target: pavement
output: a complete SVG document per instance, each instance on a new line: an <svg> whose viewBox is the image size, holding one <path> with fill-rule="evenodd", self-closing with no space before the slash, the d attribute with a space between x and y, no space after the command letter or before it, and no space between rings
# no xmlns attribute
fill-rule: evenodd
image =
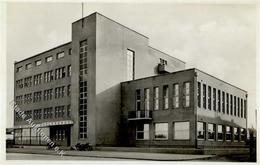
<svg viewBox="0 0 260 165"><path fill-rule="evenodd" d="M216 156L214 155L201 155L181 154L176 154L156 153L152 153L132 152L128 152L108 151L77 151L65 150L64 153L64 157L71 156L81 157L96 158L118 159L139 160L163 161L183 161L200 160L204 160L211 159ZM45 155L53 155L59 157L59 155L53 150L42 149L32 148L7 148L6 150L7 154L12 153L32 154Z"/></svg>

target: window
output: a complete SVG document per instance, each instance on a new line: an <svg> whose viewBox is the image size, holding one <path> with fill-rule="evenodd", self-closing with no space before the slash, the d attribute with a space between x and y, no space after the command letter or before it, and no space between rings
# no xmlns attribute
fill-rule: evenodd
<svg viewBox="0 0 260 165"><path fill-rule="evenodd" d="M225 113L225 92L222 92L222 112Z"/></svg>
<svg viewBox="0 0 260 165"><path fill-rule="evenodd" d="M189 107L190 105L190 82L185 82L184 85L184 107Z"/></svg>
<svg viewBox="0 0 260 165"><path fill-rule="evenodd" d="M51 107L47 108L44 108L44 113L43 118L46 119L51 119L53 115L52 116L53 112L53 108Z"/></svg>
<svg viewBox="0 0 260 165"><path fill-rule="evenodd" d="M24 97L24 104L28 104L32 102L32 94L31 93L29 94L25 94Z"/></svg>
<svg viewBox="0 0 260 165"><path fill-rule="evenodd" d="M52 69L51 71L45 72L44 75L44 80L46 83L49 82L53 81L54 77Z"/></svg>
<svg viewBox="0 0 260 165"><path fill-rule="evenodd" d="M63 68L59 68L55 70L55 77L56 81L58 79L60 79L65 77L65 67L61 67Z"/></svg>
<svg viewBox="0 0 260 165"><path fill-rule="evenodd" d="M134 80L134 64L135 66L134 61L134 57L135 59L134 54L135 54L134 51L127 49L127 55L126 53L127 57L127 81L132 80Z"/></svg>
<svg viewBox="0 0 260 165"><path fill-rule="evenodd" d="M230 95L230 114L233 115L233 95Z"/></svg>
<svg viewBox="0 0 260 165"><path fill-rule="evenodd" d="M205 123L203 122L197 122L197 139L200 140L205 140Z"/></svg>
<svg viewBox="0 0 260 165"><path fill-rule="evenodd" d="M168 85L164 85L166 86L163 86L163 101L164 109L168 109L169 105L168 107L168 103L169 91Z"/></svg>
<svg viewBox="0 0 260 165"><path fill-rule="evenodd" d="M55 98L60 98L64 97L65 90L65 86L63 86L55 88Z"/></svg>
<svg viewBox="0 0 260 165"><path fill-rule="evenodd" d="M31 68L32 68L32 64L30 63L29 63L25 65L25 69L27 70Z"/></svg>
<svg viewBox="0 0 260 165"><path fill-rule="evenodd" d="M65 106L58 106L56 107L55 108L55 118L60 118L64 117L65 111Z"/></svg>
<svg viewBox="0 0 260 165"><path fill-rule="evenodd" d="M32 85L32 76L24 78L24 87L31 87Z"/></svg>
<svg viewBox="0 0 260 165"><path fill-rule="evenodd" d="M160 58L160 64L163 65L167 65L167 60Z"/></svg>
<svg viewBox="0 0 260 165"><path fill-rule="evenodd" d="M69 52L68 54L71 55L72 53L72 49L70 47Z"/></svg>
<svg viewBox="0 0 260 165"><path fill-rule="evenodd" d="M35 60L35 65L37 66L41 65L41 60L37 60L36 62Z"/></svg>
<svg viewBox="0 0 260 165"><path fill-rule="evenodd" d="M173 107L175 108L179 108L179 84L174 84L173 87Z"/></svg>
<svg viewBox="0 0 260 165"><path fill-rule="evenodd" d="M33 115L34 120L39 119L41 119L42 115L42 113L41 109L35 109Z"/></svg>
<svg viewBox="0 0 260 165"><path fill-rule="evenodd" d="M247 100L244 100L244 118L246 118L247 112Z"/></svg>
<svg viewBox="0 0 260 165"><path fill-rule="evenodd" d="M223 141L223 125L218 125L218 131L217 129L218 132L218 136L217 134L218 138L218 141Z"/></svg>
<svg viewBox="0 0 260 165"><path fill-rule="evenodd" d="M71 117L71 105L67 105L67 117Z"/></svg>
<svg viewBox="0 0 260 165"><path fill-rule="evenodd" d="M67 88L67 96L71 96L71 85L68 85Z"/></svg>
<svg viewBox="0 0 260 165"><path fill-rule="evenodd" d="M139 140L148 140L149 138L149 124L139 124L141 125L137 125L136 130L136 139Z"/></svg>
<svg viewBox="0 0 260 165"><path fill-rule="evenodd" d="M16 83L16 88L23 88L23 79L19 79L21 80L17 80Z"/></svg>
<svg viewBox="0 0 260 165"><path fill-rule="evenodd" d="M197 91L198 89L197 94L198 107L201 107L201 84L199 81L197 84L198 86Z"/></svg>
<svg viewBox="0 0 260 165"><path fill-rule="evenodd" d="M244 128L241 128L240 131L241 136L241 140L240 141L242 142L246 140L246 133Z"/></svg>
<svg viewBox="0 0 260 165"><path fill-rule="evenodd" d="M212 98L211 93L211 88L212 87L208 86L208 109L211 110L211 96Z"/></svg>
<svg viewBox="0 0 260 165"><path fill-rule="evenodd" d="M145 90L144 88L145 99L144 97L145 104L144 107L145 105L145 110L150 110L150 90L151 89L147 88Z"/></svg>
<svg viewBox="0 0 260 165"><path fill-rule="evenodd" d="M237 109L236 96L234 96L234 114L236 117L237 113Z"/></svg>
<svg viewBox="0 0 260 165"><path fill-rule="evenodd" d="M237 114L238 116L239 118L240 116L240 99L241 98L237 97L238 110Z"/></svg>
<svg viewBox="0 0 260 165"><path fill-rule="evenodd" d="M216 88L213 88L213 110L216 111L216 97L217 99L216 94Z"/></svg>
<svg viewBox="0 0 260 165"><path fill-rule="evenodd" d="M159 108L159 87L154 87L154 110L158 110Z"/></svg>
<svg viewBox="0 0 260 165"><path fill-rule="evenodd" d="M34 75L34 85L38 85L41 84L42 74L36 74L38 75Z"/></svg>
<svg viewBox="0 0 260 165"><path fill-rule="evenodd" d="M34 92L33 101L33 102L37 102L41 101L41 97L42 93L41 91L37 92Z"/></svg>
<svg viewBox="0 0 260 165"><path fill-rule="evenodd" d="M60 52L58 53L57 54L57 59L63 58L65 55L65 53L64 52Z"/></svg>
<svg viewBox="0 0 260 165"><path fill-rule="evenodd" d="M47 58L45 59L47 63L52 61L53 60L53 56L47 56L49 57L45 57Z"/></svg>
<svg viewBox="0 0 260 165"><path fill-rule="evenodd" d="M155 126L155 139L158 140L167 140L168 138L168 123L156 123Z"/></svg>
<svg viewBox="0 0 260 165"><path fill-rule="evenodd" d="M188 122L174 122L174 140L186 140L190 139L190 123Z"/></svg>
<svg viewBox="0 0 260 165"><path fill-rule="evenodd" d="M140 111L141 109L141 90L139 89L137 90L136 91L136 111Z"/></svg>
<svg viewBox="0 0 260 165"><path fill-rule="evenodd" d="M208 126L208 140L213 141L215 141L216 133L216 125L214 124L209 123Z"/></svg>
<svg viewBox="0 0 260 165"><path fill-rule="evenodd" d="M229 95L230 94L226 93L226 113L229 114Z"/></svg>
<svg viewBox="0 0 260 165"><path fill-rule="evenodd" d="M244 114L244 108L243 103L243 99L241 97L241 118L243 118Z"/></svg>
<svg viewBox="0 0 260 165"><path fill-rule="evenodd" d="M71 65L68 66L68 71L67 72L69 78L71 75Z"/></svg>
<svg viewBox="0 0 260 165"><path fill-rule="evenodd" d="M52 89L47 89L49 90L44 90L44 100L52 100Z"/></svg>
<svg viewBox="0 0 260 165"><path fill-rule="evenodd" d="M206 86L207 85L203 84L203 108L206 109Z"/></svg>
<svg viewBox="0 0 260 165"><path fill-rule="evenodd" d="M238 128L235 127L233 128L234 132L234 141L237 142L238 142L239 138Z"/></svg>
<svg viewBox="0 0 260 165"><path fill-rule="evenodd" d="M231 141L232 136L231 131L231 127L230 126L226 126L226 141Z"/></svg>
<svg viewBox="0 0 260 165"><path fill-rule="evenodd" d="M15 99L16 104L21 105L23 102L23 95L19 95L21 96L16 96L16 101Z"/></svg>
<svg viewBox="0 0 260 165"><path fill-rule="evenodd" d="M16 72L18 72L22 71L22 66L18 67L17 66Z"/></svg>
<svg viewBox="0 0 260 165"><path fill-rule="evenodd" d="M217 99L218 103L218 112L221 112L221 93L219 89L218 91L218 101Z"/></svg>

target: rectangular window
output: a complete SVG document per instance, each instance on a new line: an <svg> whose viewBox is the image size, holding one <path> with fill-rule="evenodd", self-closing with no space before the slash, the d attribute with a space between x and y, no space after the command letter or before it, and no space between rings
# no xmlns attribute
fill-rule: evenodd
<svg viewBox="0 0 260 165"><path fill-rule="evenodd" d="M213 141L215 141L216 133L216 125L214 124L209 123L208 126L208 140Z"/></svg>
<svg viewBox="0 0 260 165"><path fill-rule="evenodd" d="M174 127L174 140L186 140L190 139L190 123L188 122L174 122L173 129Z"/></svg>
<svg viewBox="0 0 260 165"><path fill-rule="evenodd" d="M211 110L211 88L212 87L208 86L208 109Z"/></svg>
<svg viewBox="0 0 260 165"><path fill-rule="evenodd" d="M32 68L32 64L30 63L29 63L25 65L25 69L27 70L31 68Z"/></svg>
<svg viewBox="0 0 260 165"><path fill-rule="evenodd" d="M71 65L69 65L67 71L68 69L67 73L69 78L71 75Z"/></svg>
<svg viewBox="0 0 260 165"><path fill-rule="evenodd" d="M127 49L127 55L126 53L127 57L127 81L132 80L134 80L134 64L135 66L134 60L135 56L134 58L135 54L134 51Z"/></svg>
<svg viewBox="0 0 260 165"><path fill-rule="evenodd" d="M223 125L218 125L218 136L217 134L218 138L218 141L223 141Z"/></svg>
<svg viewBox="0 0 260 165"><path fill-rule="evenodd" d="M213 110L216 111L216 102L217 98L216 93L216 88L213 88Z"/></svg>
<svg viewBox="0 0 260 165"><path fill-rule="evenodd" d="M175 108L179 108L179 84L174 84L173 87L173 107Z"/></svg>
<svg viewBox="0 0 260 165"><path fill-rule="evenodd" d="M17 66L16 72L21 72L22 70L22 66L18 67Z"/></svg>
<svg viewBox="0 0 260 165"><path fill-rule="evenodd" d="M197 84L198 86L197 91L198 89L197 94L198 107L201 107L201 84L199 81Z"/></svg>
<svg viewBox="0 0 260 165"><path fill-rule="evenodd" d="M238 96L237 98L238 110L237 115L238 113L238 117L240 117L240 98Z"/></svg>
<svg viewBox="0 0 260 165"><path fill-rule="evenodd" d="M233 95L230 94L230 114L233 115Z"/></svg>
<svg viewBox="0 0 260 165"><path fill-rule="evenodd" d="M35 65L37 66L41 65L41 60L37 60L36 62L35 60Z"/></svg>
<svg viewBox="0 0 260 165"><path fill-rule="evenodd" d="M70 47L69 52L68 54L71 55L72 53L72 49Z"/></svg>
<svg viewBox="0 0 260 165"><path fill-rule="evenodd" d="M65 55L64 51L62 52L57 53L57 59L63 58Z"/></svg>
<svg viewBox="0 0 260 165"><path fill-rule="evenodd" d="M46 56L46 61L47 63L52 61L53 60L53 56L48 56L47 58Z"/></svg>
<svg viewBox="0 0 260 165"><path fill-rule="evenodd" d="M218 103L218 112L221 112L221 93L219 89L218 91L218 101L217 99Z"/></svg>
<svg viewBox="0 0 260 165"><path fill-rule="evenodd" d="M197 139L200 140L205 140L205 123L203 122L197 122Z"/></svg>
<svg viewBox="0 0 260 165"><path fill-rule="evenodd" d="M139 89L137 90L136 91L136 111L140 111L141 109L141 90Z"/></svg>
<svg viewBox="0 0 260 165"><path fill-rule="evenodd" d="M230 94L226 93L226 113L229 114L229 95Z"/></svg>
<svg viewBox="0 0 260 165"><path fill-rule="evenodd" d="M156 123L155 126L155 139L158 140L167 140L168 138L168 123Z"/></svg>
<svg viewBox="0 0 260 165"><path fill-rule="evenodd" d="M236 96L234 96L234 116L238 115L237 114L237 105L236 101L236 99L237 101Z"/></svg>
<svg viewBox="0 0 260 165"><path fill-rule="evenodd" d="M166 86L163 86L163 101L164 109L168 109L169 105L168 107L168 103L169 91L168 85L164 85Z"/></svg>
<svg viewBox="0 0 260 165"><path fill-rule="evenodd" d="M203 108L206 109L206 86L207 85L203 84Z"/></svg>
<svg viewBox="0 0 260 165"><path fill-rule="evenodd" d="M148 140L149 138L149 124L138 124L136 128L136 139L139 140Z"/></svg>
<svg viewBox="0 0 260 165"><path fill-rule="evenodd" d="M226 126L226 141L231 141L232 135L231 131L231 127L230 126Z"/></svg>
<svg viewBox="0 0 260 165"><path fill-rule="evenodd" d="M71 105L67 105L67 117L71 117Z"/></svg>
<svg viewBox="0 0 260 165"><path fill-rule="evenodd" d="M189 107L190 105L190 82L185 82L184 85L184 91L183 89L184 93L184 107Z"/></svg>
<svg viewBox="0 0 260 165"><path fill-rule="evenodd" d="M244 114L244 108L243 103L243 99L241 97L241 118L243 118Z"/></svg>
<svg viewBox="0 0 260 165"><path fill-rule="evenodd" d="M159 87L154 87L154 110L158 110L159 108Z"/></svg>
<svg viewBox="0 0 260 165"><path fill-rule="evenodd" d="M244 118L246 118L247 112L247 100L244 100Z"/></svg>
<svg viewBox="0 0 260 165"><path fill-rule="evenodd" d="M225 92L222 92L222 112L225 113Z"/></svg>
<svg viewBox="0 0 260 165"><path fill-rule="evenodd" d="M237 142L238 142L239 138L239 132L237 127L235 127L233 128L234 136L234 141Z"/></svg>
<svg viewBox="0 0 260 165"><path fill-rule="evenodd" d="M148 88L144 89L144 91L145 97L144 95L145 99L144 97L145 101L144 99L145 103L145 110L150 110L150 90L151 89Z"/></svg>
<svg viewBox="0 0 260 165"><path fill-rule="evenodd" d="M68 85L67 88L67 96L71 96L71 85Z"/></svg>
<svg viewBox="0 0 260 165"><path fill-rule="evenodd" d="M241 128L240 130L241 140L239 141L244 142L246 139L246 133L244 128Z"/></svg>

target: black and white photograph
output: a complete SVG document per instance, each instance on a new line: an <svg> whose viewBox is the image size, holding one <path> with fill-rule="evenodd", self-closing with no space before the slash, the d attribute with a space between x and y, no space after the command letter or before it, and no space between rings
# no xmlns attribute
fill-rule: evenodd
<svg viewBox="0 0 260 165"><path fill-rule="evenodd" d="M0 118L3 129L1 155L4 164L10 164L41 161L41 165L54 162L88 163L95 164L101 161L105 163L160 163L165 162L173 164L180 162L188 164L198 162L209 164L215 162L257 163L257 116L259 116L259 82L257 85L258 51L259 11L257 1L210 0L194 1L93 1L1 1L1 80L1 101L3 113Z"/></svg>

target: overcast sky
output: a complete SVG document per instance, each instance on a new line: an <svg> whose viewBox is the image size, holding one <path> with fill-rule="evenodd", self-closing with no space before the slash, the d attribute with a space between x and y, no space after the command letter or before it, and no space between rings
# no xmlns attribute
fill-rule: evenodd
<svg viewBox="0 0 260 165"><path fill-rule="evenodd" d="M190 68L195 67L248 91L249 97L249 128L255 122L254 113L256 106L256 80L255 76L256 72L256 9L254 5L219 5L215 4L201 5L195 5L187 4L183 5L170 3L164 4L134 4L112 3L108 4L102 3L84 3L84 17L94 12L98 12L149 37L149 44L153 47L157 48L165 52L186 62L186 68ZM13 64L15 60L19 61L64 43L71 41L71 23L81 18L81 3L8 3L7 8L7 75L7 80L8 90L7 102L13 99ZM11 108L7 106L7 127L13 127L13 113Z"/></svg>

